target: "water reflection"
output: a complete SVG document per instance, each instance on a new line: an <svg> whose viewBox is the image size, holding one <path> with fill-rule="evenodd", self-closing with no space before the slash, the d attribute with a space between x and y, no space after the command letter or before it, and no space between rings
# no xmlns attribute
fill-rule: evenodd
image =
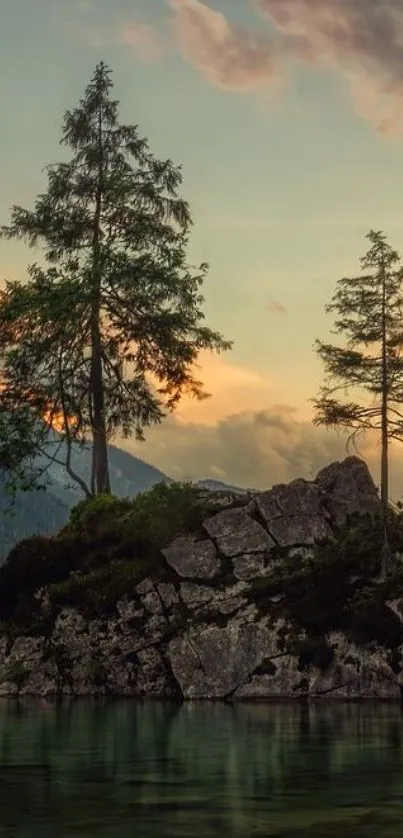
<svg viewBox="0 0 403 838"><path fill-rule="evenodd" d="M403 798L402 715L399 706L386 704L336 705L244 705L200 704L180 706L171 704L120 702L107 704L85 701L59 706L44 703L0 704L0 836L6 838L35 838L40 836L122 838L139 835L145 838L185 837L258 836L309 837L400 836Z"/></svg>

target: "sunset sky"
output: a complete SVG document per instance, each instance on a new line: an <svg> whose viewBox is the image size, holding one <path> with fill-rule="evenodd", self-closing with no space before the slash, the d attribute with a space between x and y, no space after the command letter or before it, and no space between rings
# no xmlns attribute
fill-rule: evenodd
<svg viewBox="0 0 403 838"><path fill-rule="evenodd" d="M201 357L201 376L213 398L201 404L184 401L176 416L148 434L146 444L124 443L125 447L175 477L213 477L248 486L265 487L296 476L308 477L329 461L345 454L336 434L312 427L309 399L315 396L321 381L321 368L312 348L315 338L326 338L333 322L323 312L341 275L355 275L369 228L384 229L393 245L403 249L403 0L207 0L48 0L16 0L2 4L0 12L1 116L0 153L0 223L7 223L12 203L30 206L46 182L42 167L59 159L60 126L64 110L75 106L100 59L111 65L123 122L137 123L157 156L183 164L183 193L191 205L194 223L189 259L211 263L205 290L207 323L235 341L233 351L219 357ZM26 265L38 257L21 244L0 242L0 277L24 278ZM393 454L392 495L403 496L403 446ZM362 447L378 480L376 439Z"/></svg>

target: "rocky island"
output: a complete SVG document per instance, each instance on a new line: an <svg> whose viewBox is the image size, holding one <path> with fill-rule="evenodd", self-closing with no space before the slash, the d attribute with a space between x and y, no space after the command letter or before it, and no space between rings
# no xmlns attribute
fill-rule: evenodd
<svg viewBox="0 0 403 838"><path fill-rule="evenodd" d="M69 523L55 538L33 537L14 547L0 573L0 695L71 696L99 695L157 698L240 700L400 698L403 679L403 520L391 510L391 537L396 566L388 579L380 579L380 499L365 462L353 456L322 469L313 481L298 479L267 491L240 496L223 492L214 493L179 484L158 486L133 500L122 501L105 495L83 503L74 509Z"/></svg>

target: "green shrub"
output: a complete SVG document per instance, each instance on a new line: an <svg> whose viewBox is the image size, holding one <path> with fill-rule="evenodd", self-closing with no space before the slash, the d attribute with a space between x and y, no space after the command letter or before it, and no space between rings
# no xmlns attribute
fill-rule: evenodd
<svg viewBox="0 0 403 838"><path fill-rule="evenodd" d="M87 536L99 535L121 519L126 513L130 512L133 506L133 502L127 499L121 499L109 494L100 494L90 499L86 499L78 503L71 511L69 521L62 532L67 534L76 533L84 534Z"/></svg>
<svg viewBox="0 0 403 838"><path fill-rule="evenodd" d="M198 491L191 485L179 483L166 484L161 482L147 492L138 495L132 500L120 500L108 495L101 495L93 499L81 502L72 512L70 520L61 535L81 541L81 546L76 542L75 554L86 553L82 556L81 567L86 568L99 566L101 553L107 562L130 557L135 560L156 558L162 547L166 546L177 535L196 530L200 527L205 514L198 498Z"/></svg>
<svg viewBox="0 0 403 838"><path fill-rule="evenodd" d="M119 499L109 495L101 495L81 502L72 510L69 522L62 532L68 534L80 534L86 537L103 536L109 532L118 533L122 539L130 537L139 543L160 548L167 544L176 534L199 528L203 518L203 511L198 499L198 490L190 484L182 483L159 483L147 492L138 494L134 499Z"/></svg>
<svg viewBox="0 0 403 838"><path fill-rule="evenodd" d="M168 545L173 538L180 534L191 532L199 529L205 516L205 510L198 500L199 492L194 486L186 483L159 483L146 493L140 494L134 499L131 520L133 524L133 533L140 546L159 550L163 547Z"/></svg>
<svg viewBox="0 0 403 838"><path fill-rule="evenodd" d="M117 601L126 594L133 593L136 585L145 578L152 569L148 563L144 562L121 561L115 563L113 567L106 567L86 573L72 573L69 578L60 583L49 586L48 593L52 604L55 610L67 606L76 607L88 617L95 616L100 613L108 613L112 612Z"/></svg>

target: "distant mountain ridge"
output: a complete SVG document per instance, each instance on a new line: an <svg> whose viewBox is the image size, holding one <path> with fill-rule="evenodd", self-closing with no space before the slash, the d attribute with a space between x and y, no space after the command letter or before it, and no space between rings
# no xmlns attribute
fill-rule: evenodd
<svg viewBox="0 0 403 838"><path fill-rule="evenodd" d="M158 482L169 482L170 478L158 469L139 458L113 445L108 445L109 467L112 493L120 497L129 497L148 490ZM71 480L66 473L64 466L52 463L47 471L50 479L49 491L57 497L70 508L82 498L82 492L77 483ZM91 470L91 450L89 446L81 450L73 447L71 464L74 471L89 485ZM62 445L58 457L63 461L65 454Z"/></svg>
<svg viewBox="0 0 403 838"><path fill-rule="evenodd" d="M14 545L23 539L37 533L50 535L60 530L67 520L69 513L69 507L60 500L56 495L49 491L22 492L17 495L15 504L10 507L10 498L4 488L0 486L0 563L5 559Z"/></svg>

